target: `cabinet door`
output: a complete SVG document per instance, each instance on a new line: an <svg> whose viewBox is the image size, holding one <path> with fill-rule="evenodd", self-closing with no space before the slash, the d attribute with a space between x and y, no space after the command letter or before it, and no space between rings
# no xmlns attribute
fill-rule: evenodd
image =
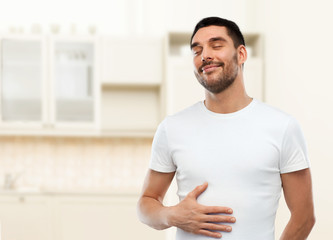
<svg viewBox="0 0 333 240"><path fill-rule="evenodd" d="M170 57L168 63L168 70L167 93L167 98L168 114L173 114L187 107L192 105L197 102L204 100L204 89L197 80L194 74L193 65L193 61L191 56L187 57Z"/></svg>
<svg viewBox="0 0 333 240"><path fill-rule="evenodd" d="M109 131L122 134L138 132L146 133L149 135L153 134L160 120L161 111L159 106L160 100L159 89L155 88L117 88L113 89L111 88L106 90L102 94L103 104L101 108L102 109L101 126L103 130Z"/></svg>
<svg viewBox="0 0 333 240"><path fill-rule="evenodd" d="M6 38L1 40L1 122L41 122L43 119L43 85L45 71L44 67L45 61L43 50L44 42L40 39Z"/></svg>
<svg viewBox="0 0 333 240"><path fill-rule="evenodd" d="M96 81L96 70L95 66L96 56L96 47L93 41L73 41L57 39L58 40L51 41L51 83L51 92L53 96L51 104L51 119L55 124L64 123L94 123L96 120L96 95L97 90Z"/></svg>
<svg viewBox="0 0 333 240"><path fill-rule="evenodd" d="M40 196L36 197L32 196L0 196L0 212L1 232L3 239L28 240L52 240L52 228L46 199Z"/></svg>
<svg viewBox="0 0 333 240"><path fill-rule="evenodd" d="M136 206L137 196L110 196L94 197L83 196L79 197L59 197L56 223L57 223L56 229L59 231L56 237L57 240L87 240L96 239L100 240L121 239L127 240L134 239L144 239L148 240L165 239L165 233L163 232L154 230L139 222L136 213Z"/></svg>
<svg viewBox="0 0 333 240"><path fill-rule="evenodd" d="M88 43L55 42L54 50L55 52L55 56L53 68L54 70L53 74L55 97L55 120L60 122L63 121L93 121L93 66L93 45Z"/></svg>
<svg viewBox="0 0 333 240"><path fill-rule="evenodd" d="M132 38L132 37L121 39L109 38L105 37L102 41L102 83L119 84L160 84L162 80L163 72L162 73L163 68L162 64L163 56L162 39L138 38Z"/></svg>
<svg viewBox="0 0 333 240"><path fill-rule="evenodd" d="M246 89L247 92L250 97L253 97L262 101L263 101L264 96L263 81L263 71L262 60L257 58L250 58L245 62L244 67L244 82Z"/></svg>

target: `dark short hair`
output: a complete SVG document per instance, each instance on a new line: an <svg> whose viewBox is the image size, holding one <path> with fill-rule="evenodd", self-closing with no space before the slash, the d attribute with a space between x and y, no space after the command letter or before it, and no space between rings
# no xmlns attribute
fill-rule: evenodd
<svg viewBox="0 0 333 240"><path fill-rule="evenodd" d="M225 19L217 17L207 17L198 22L192 34L190 44L192 43L192 40L197 31L201 28L207 27L210 26L222 26L227 28L227 32L233 41L235 48L236 48L241 45L245 45L245 41L243 36L237 24L232 21Z"/></svg>

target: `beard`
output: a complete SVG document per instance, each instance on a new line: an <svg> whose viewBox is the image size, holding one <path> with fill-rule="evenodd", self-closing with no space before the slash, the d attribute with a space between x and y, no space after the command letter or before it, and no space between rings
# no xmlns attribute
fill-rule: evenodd
<svg viewBox="0 0 333 240"><path fill-rule="evenodd" d="M223 62L217 62L211 61L203 63L198 69L198 71L195 71L195 75L200 84L207 90L212 93L216 94L222 92L232 85L236 78L238 74L238 67L237 54L235 54L232 59L232 60L227 63L227 64ZM209 73L208 72L206 77L205 75L207 74L203 74L203 67L204 67L211 64L216 64L222 67L222 72L221 72L213 79L207 80L208 76L212 74L216 74L213 72Z"/></svg>

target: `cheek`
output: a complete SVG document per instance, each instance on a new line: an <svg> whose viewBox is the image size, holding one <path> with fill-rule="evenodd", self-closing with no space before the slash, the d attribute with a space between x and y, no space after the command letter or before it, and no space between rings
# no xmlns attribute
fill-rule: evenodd
<svg viewBox="0 0 333 240"><path fill-rule="evenodd" d="M220 52L220 53L216 55L217 60L222 61L224 61L229 60L230 56L231 55L224 51L222 52Z"/></svg>
<svg viewBox="0 0 333 240"><path fill-rule="evenodd" d="M199 66L200 68L202 64L201 59L197 60L199 59L195 58L193 60L193 66L195 71L198 72Z"/></svg>

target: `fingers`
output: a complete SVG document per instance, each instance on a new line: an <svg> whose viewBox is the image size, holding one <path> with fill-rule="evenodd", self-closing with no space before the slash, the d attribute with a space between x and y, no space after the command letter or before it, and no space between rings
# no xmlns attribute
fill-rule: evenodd
<svg viewBox="0 0 333 240"><path fill-rule="evenodd" d="M232 231L232 227L231 226L223 225L216 224L210 223L205 223L204 225L203 223L203 228L201 228L209 231L217 231L230 232Z"/></svg>
<svg viewBox="0 0 333 240"><path fill-rule="evenodd" d="M236 222L236 218L232 216L218 215L207 215L202 219L204 222L213 223L234 223Z"/></svg>
<svg viewBox="0 0 333 240"><path fill-rule="evenodd" d="M207 213L217 213L215 214L219 213L232 214L233 212L233 210L232 209L228 207L218 206L205 206L204 208L204 212Z"/></svg>
<svg viewBox="0 0 333 240"><path fill-rule="evenodd" d="M236 219L232 216L228 215L233 213L232 209L228 207L216 206L208 206L202 205L197 203L197 198L206 190L208 186L207 181L203 184L198 186L194 189L178 204L179 208L184 212L178 216L185 217L184 221L180 220L181 224L174 224L185 231L220 239L223 235L219 232L228 232L232 231L232 227L222 224L225 223L235 223Z"/></svg>
<svg viewBox="0 0 333 240"><path fill-rule="evenodd" d="M196 199L197 198L198 198L200 194L204 192L207 188L208 187L208 183L206 181L205 183L196 187L193 191L188 194L188 196Z"/></svg>
<svg viewBox="0 0 333 240"><path fill-rule="evenodd" d="M210 223L204 223L203 225L202 223L202 228L199 230L197 234L203 235L215 238L221 238L222 236L222 234L216 231L229 232L233 231L232 230L232 227L230 226L218 224ZM233 220L232 222L234 222Z"/></svg>
<svg viewBox="0 0 333 240"><path fill-rule="evenodd" d="M202 229L200 229L197 234L203 235L214 238L221 238L222 236L222 234L218 232L213 232L208 230Z"/></svg>

